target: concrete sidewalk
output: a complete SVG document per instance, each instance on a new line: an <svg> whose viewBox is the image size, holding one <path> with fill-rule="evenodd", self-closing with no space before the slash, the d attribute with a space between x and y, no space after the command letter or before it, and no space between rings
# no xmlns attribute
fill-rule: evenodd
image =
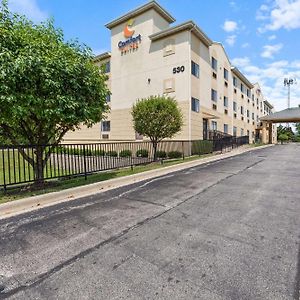
<svg viewBox="0 0 300 300"><path fill-rule="evenodd" d="M196 166L239 155L243 153L269 147L274 145L267 145L255 148L249 147L242 147L232 150L231 152L227 152L210 157L166 167L160 169L152 170L128 176L117 178L77 187L57 192L53 192L45 194L22 199L6 203L0 205L0 219L4 219L13 216L45 207L68 201L70 201L92 195L108 191L116 188L125 186L164 175Z"/></svg>

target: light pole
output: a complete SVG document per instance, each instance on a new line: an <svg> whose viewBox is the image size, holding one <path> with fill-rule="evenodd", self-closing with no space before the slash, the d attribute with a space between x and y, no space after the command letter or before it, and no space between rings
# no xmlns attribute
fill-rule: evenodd
<svg viewBox="0 0 300 300"><path fill-rule="evenodd" d="M294 84L296 84L296 79L288 78L284 78L284 86L287 86L288 88L288 109L290 109L290 86ZM289 123L287 123L287 128L289 128Z"/></svg>

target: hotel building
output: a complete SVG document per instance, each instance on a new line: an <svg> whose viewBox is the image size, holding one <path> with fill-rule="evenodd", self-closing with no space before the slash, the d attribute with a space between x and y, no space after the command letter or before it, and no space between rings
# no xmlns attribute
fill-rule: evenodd
<svg viewBox="0 0 300 300"><path fill-rule="evenodd" d="M143 5L105 25L111 32L111 52L107 52L97 56L94 61L99 67L103 66L109 78L107 83L112 95L107 98L111 110L106 119L91 128L83 127L77 131L68 133L65 137L65 141L78 140L82 141L119 140L140 140L144 138L133 130L131 111L132 105L139 99L148 97L152 95L162 95L174 97L183 113L184 119L184 125L181 131L173 138L181 140L192 140L207 139L210 130L216 130L236 136L250 135L250 142L260 137L262 129L259 121L260 117L272 112L273 106L264 99L259 83L253 84L235 67L231 63L222 44L212 41L192 20L173 26L174 18L154 0ZM276 142L276 128L272 127L268 129L270 142Z"/></svg>

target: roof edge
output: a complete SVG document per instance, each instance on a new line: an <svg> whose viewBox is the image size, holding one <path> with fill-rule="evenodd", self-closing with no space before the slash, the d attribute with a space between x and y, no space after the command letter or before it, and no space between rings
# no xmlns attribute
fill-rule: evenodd
<svg viewBox="0 0 300 300"><path fill-rule="evenodd" d="M161 6L155 1L151 1L135 9L130 11L124 15L110 22L105 25L108 29L111 29L116 26L124 22L128 19L132 18L148 10L153 9L157 12L166 20L170 23L172 23L176 21L176 19L172 16Z"/></svg>
<svg viewBox="0 0 300 300"><path fill-rule="evenodd" d="M175 34L182 31L189 30L190 30L203 41L206 46L211 46L212 44L212 40L198 27L196 23L191 20L185 22L172 27L153 34L148 37L153 41L155 41L166 37L170 35Z"/></svg>
<svg viewBox="0 0 300 300"><path fill-rule="evenodd" d="M111 52L107 51L108 52L105 52L96 56L93 58L93 62L97 62L111 57Z"/></svg>
<svg viewBox="0 0 300 300"><path fill-rule="evenodd" d="M247 79L237 67L232 66L231 68L232 72L245 82L248 86L249 87L252 89L254 87L252 83Z"/></svg>

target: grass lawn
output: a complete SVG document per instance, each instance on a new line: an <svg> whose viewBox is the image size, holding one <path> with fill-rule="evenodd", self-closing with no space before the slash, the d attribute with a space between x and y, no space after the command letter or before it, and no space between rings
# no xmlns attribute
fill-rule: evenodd
<svg viewBox="0 0 300 300"><path fill-rule="evenodd" d="M188 157L185 160L179 159L170 160L166 161L162 164L160 162L152 163L147 165L135 166L132 171L131 168L124 168L116 170L102 172L97 174L89 175L86 181L84 177L79 177L68 179L58 179L49 181L47 186L44 189L31 191L30 186L22 187L17 187L8 189L7 192L0 191L0 204L3 203L16 200L22 198L53 192L84 185L88 184L107 180L111 179L135 174L150 170L164 168L164 167L182 163L185 162L202 159L206 157L212 156L214 154L207 154L205 155Z"/></svg>

